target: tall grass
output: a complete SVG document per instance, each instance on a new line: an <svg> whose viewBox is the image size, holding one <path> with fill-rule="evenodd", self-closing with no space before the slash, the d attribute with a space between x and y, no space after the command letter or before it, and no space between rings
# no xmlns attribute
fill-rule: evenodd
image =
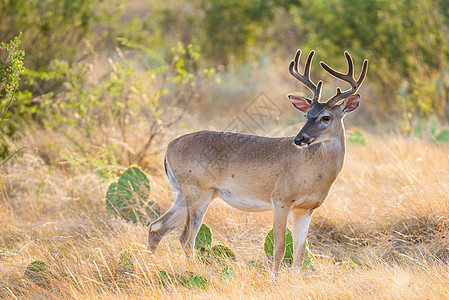
<svg viewBox="0 0 449 300"><path fill-rule="evenodd" d="M366 146L349 145L345 166L324 205L315 212L309 233L309 241L316 269L296 276L286 266L275 281L271 281L271 267L263 252L263 240L271 225L272 213L247 213L235 210L217 199L212 203L204 220L213 230L215 243L225 243L233 248L238 258L229 264L235 269L236 278L226 283L220 279L220 266L208 265L185 258L178 241L179 232L169 235L162 243L155 256L149 254L146 248L147 227L143 224L135 225L114 218L106 213L104 197L107 184L90 170L67 173L59 166L48 166L36 154L28 153L11 161L3 171L1 180L0 229L0 296L9 299L21 298L36 299L86 299L197 298L367 298L443 298L449 296L449 272L447 266L449 259L449 146L424 143L395 136L368 136ZM207 290L190 289L176 284L164 286L158 283L157 274L163 269L179 273L191 271L204 276L210 282ZM164 175L150 176L152 190L150 198L166 209L172 204L174 195ZM25 269L34 259L43 261L49 266L50 274L47 284L36 283L24 276ZM125 270L120 263L120 257L126 250L132 255L134 271Z"/></svg>

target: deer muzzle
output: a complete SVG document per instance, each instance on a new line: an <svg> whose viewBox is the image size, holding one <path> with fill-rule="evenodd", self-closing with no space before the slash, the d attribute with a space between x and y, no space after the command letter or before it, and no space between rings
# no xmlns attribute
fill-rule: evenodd
<svg viewBox="0 0 449 300"><path fill-rule="evenodd" d="M308 134L300 132L294 139L294 143L298 146L302 147L307 146L315 140L315 138L309 136Z"/></svg>

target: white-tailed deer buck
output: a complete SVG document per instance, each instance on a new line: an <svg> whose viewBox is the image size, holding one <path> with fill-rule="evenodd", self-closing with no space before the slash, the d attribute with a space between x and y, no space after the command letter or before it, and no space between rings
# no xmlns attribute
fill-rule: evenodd
<svg viewBox="0 0 449 300"><path fill-rule="evenodd" d="M206 211L214 195L218 196L231 206L244 211L253 212L273 210L274 248L273 274L277 273L285 251L287 222L291 212L293 216L294 264L295 272L301 269L309 224L313 211L323 203L343 166L345 154L345 134L342 120L345 115L358 107L360 96L356 93L366 76L368 61L364 60L360 78L356 81L353 76L353 62L349 53L345 52L349 71L345 74L337 72L321 61L320 65L331 75L350 84L350 88L343 92L338 87L336 94L325 102L319 102L323 82L313 83L310 78L310 68L314 52L309 53L303 75L298 72L298 63L301 53L299 49L289 67L290 73L314 94L311 100L301 96L288 96L293 105L299 110L306 113L307 121L296 137L271 138L246 134L226 132L202 131L184 135L169 143L165 159L165 167L170 183L177 193L177 198L172 207L149 227L149 247L153 253L164 236L184 223L184 228L180 238L187 255L193 255L195 239Z"/></svg>

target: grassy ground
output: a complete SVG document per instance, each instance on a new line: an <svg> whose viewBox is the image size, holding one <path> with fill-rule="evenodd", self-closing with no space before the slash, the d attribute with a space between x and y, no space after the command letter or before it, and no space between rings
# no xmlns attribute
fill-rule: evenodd
<svg viewBox="0 0 449 300"><path fill-rule="evenodd" d="M80 170L69 172L60 166L49 166L37 155L30 152L12 160L3 169L1 180L0 229L0 297L8 299L22 298L37 299L95 299L188 298L253 298L257 299L284 298L401 298L405 299L416 298L437 299L449 297L449 155L449 147L395 137L370 136L366 146L349 145L344 168L324 205L315 212L309 232L309 244L314 257L315 270L296 276L286 266L275 281L271 281L271 268L263 251L264 237L271 227L272 213L245 213L231 208L218 199L212 203L204 220L213 230L214 244L223 243L230 246L236 253L236 260L229 263L235 270L235 279L225 282L220 279L221 266L217 265L206 265L185 258L178 242L179 231L171 234L162 242L155 257L148 254L146 247L147 227L143 225L134 225L109 216L106 211L104 197L109 183L95 175L91 170ZM178 273L191 271L205 277L209 283L208 290L190 289L176 284L160 285L156 275L163 269ZM170 207L174 196L162 172L150 177L152 189L150 200L156 201L164 210ZM35 260L45 261L49 268L49 276L32 280L24 274L29 263ZM134 270L129 269L119 258L126 251L131 254ZM258 261L257 267L250 263L251 259Z"/></svg>

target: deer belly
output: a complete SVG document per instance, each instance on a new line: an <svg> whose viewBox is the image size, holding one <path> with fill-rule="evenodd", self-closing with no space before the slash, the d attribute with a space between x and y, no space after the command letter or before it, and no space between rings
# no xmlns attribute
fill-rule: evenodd
<svg viewBox="0 0 449 300"><path fill-rule="evenodd" d="M216 195L218 196L231 206L240 210L249 212L253 212L268 211L273 209L271 203L258 199L246 197L238 194L239 193L234 193L230 190L226 189L216 189Z"/></svg>

